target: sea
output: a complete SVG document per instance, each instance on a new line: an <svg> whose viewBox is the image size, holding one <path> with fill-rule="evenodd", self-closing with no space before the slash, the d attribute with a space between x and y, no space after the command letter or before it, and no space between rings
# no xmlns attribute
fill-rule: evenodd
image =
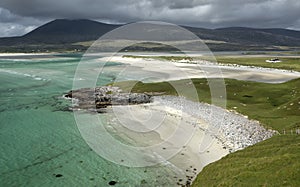
<svg viewBox="0 0 300 187"><path fill-rule="evenodd" d="M1 81L0 93L0 186L112 186L172 186L176 185L176 174L172 168L162 164L154 166L140 167L130 167L116 164L101 157L91 149L82 137L79 131L74 118L73 112L68 109L73 103L62 96L72 89L74 76L77 66L81 59L81 54L48 54L46 55L36 55L0 56L0 83ZM97 83L99 85L104 85L112 81L113 77L112 72L106 72ZM118 150L112 149L114 154L123 154ZM101 114L92 114L97 115L101 118ZM109 66L118 65L117 63Z"/></svg>

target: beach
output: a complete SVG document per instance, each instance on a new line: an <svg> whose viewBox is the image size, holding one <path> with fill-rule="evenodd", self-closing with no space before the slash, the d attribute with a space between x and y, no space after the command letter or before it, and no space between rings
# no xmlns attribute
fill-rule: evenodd
<svg viewBox="0 0 300 187"><path fill-rule="evenodd" d="M267 130L260 126L259 122L247 119L245 116L217 107L203 103L193 102L181 97L167 96L155 96L153 103L136 105L120 106L114 106L107 108L108 112L103 114L107 117L108 121L105 128L117 140L135 147L144 147L139 151L146 151L142 158L150 162L161 164L168 167L172 167L176 174L174 177L178 185L186 185L190 184L199 172L207 165L219 159L228 154L244 148L269 138L276 133L275 131ZM137 163L140 158L132 154L130 157L117 157L123 161L119 164L131 166L132 162ZM153 160L153 154L160 155ZM111 147L116 146L112 143L106 146ZM143 160L140 164L144 164Z"/></svg>
<svg viewBox="0 0 300 187"><path fill-rule="evenodd" d="M119 56L114 56L112 57L108 57L100 58L101 61L114 62L120 62L131 66L124 72L129 73L130 69L138 68L146 72L151 72L152 74L156 74L160 73L160 75L154 78L148 77L150 78L145 80L151 82L151 81L156 82L168 80L175 80L197 78L227 78L250 81L270 83L282 83L300 77L300 72L269 68L255 67L236 65L220 64L207 61L183 62L175 62L163 60L159 60L150 58L135 58Z"/></svg>

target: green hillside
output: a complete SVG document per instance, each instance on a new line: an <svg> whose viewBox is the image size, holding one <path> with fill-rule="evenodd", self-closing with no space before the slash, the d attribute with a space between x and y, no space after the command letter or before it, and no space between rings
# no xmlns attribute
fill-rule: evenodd
<svg viewBox="0 0 300 187"><path fill-rule="evenodd" d="M192 186L196 187L203 186L207 187L212 186L247 186L251 187L256 186L263 186L267 187L280 186L291 186L295 187L300 186L300 135L280 135L272 137L272 138L245 149L226 156L220 160L205 167L194 182Z"/></svg>

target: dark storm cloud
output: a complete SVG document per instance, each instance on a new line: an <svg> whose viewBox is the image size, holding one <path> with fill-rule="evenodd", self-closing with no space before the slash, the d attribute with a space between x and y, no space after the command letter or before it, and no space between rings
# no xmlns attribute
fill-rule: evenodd
<svg viewBox="0 0 300 187"><path fill-rule="evenodd" d="M44 23L47 20L39 20L34 18L28 17L24 17L12 13L8 10L0 7L0 37L11 36L16 36L24 34L32 30L38 26Z"/></svg>
<svg viewBox="0 0 300 187"><path fill-rule="evenodd" d="M121 23L145 20L156 20L170 22L178 24L189 25L204 27L219 27L236 26L259 27L276 27L300 29L300 0L192 0L188 1L178 0L112 0L108 1L100 0L28 0L0 0L0 7L3 8L1 13L0 24L14 24L22 26L25 28L30 27L37 26L48 20L59 18L69 18L73 19L82 18L93 19L116 23ZM32 20L31 26L28 22Z"/></svg>

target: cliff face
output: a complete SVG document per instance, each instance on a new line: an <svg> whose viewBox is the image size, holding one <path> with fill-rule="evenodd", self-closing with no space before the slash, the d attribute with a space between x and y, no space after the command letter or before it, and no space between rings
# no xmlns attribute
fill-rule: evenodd
<svg viewBox="0 0 300 187"><path fill-rule="evenodd" d="M142 93L128 93L122 92L122 90L117 87L105 86L101 87L91 88L85 88L77 90L73 90L69 92L64 97L76 99L79 102L72 108L75 109L81 109L94 110L106 108L107 106L118 105L128 105L135 104L150 103L152 99L153 98L149 95Z"/></svg>

